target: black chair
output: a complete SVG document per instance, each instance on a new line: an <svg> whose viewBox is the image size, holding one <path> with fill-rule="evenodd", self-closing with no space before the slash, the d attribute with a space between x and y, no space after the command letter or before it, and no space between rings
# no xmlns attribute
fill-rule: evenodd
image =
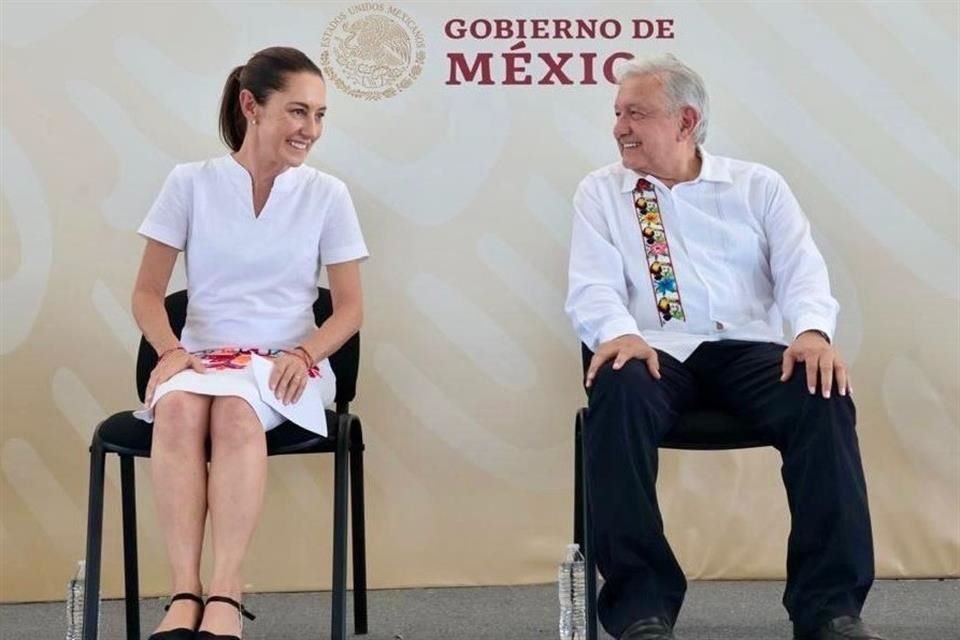
<svg viewBox="0 0 960 640"><path fill-rule="evenodd" d="M705 410L695 411L682 415L679 422L666 436L659 448L713 451L771 446L773 442L755 427L721 411ZM582 441L587 409L582 407L577 413L575 422L574 541L583 550L585 561L585 597L586 603L587 640L597 640L598 635L596 610L597 596L596 562L590 543L589 505L587 500L586 481L587 473ZM585 374L593 354L585 345L581 345L582 365Z"/></svg>
<svg viewBox="0 0 960 640"><path fill-rule="evenodd" d="M346 636L346 592L348 508L348 486L350 490L353 566L354 626L356 634L367 634L367 615L362 430L359 418L349 413L349 402L355 397L359 358L359 334L356 334L329 359L337 379L336 411L326 411L328 437L322 437L288 421L266 433L268 455L334 453L334 524L331 634L333 640L343 640ZM108 417L96 428L90 448L90 472L85 583L87 594L98 594L100 586L105 458L108 453L118 454L120 462L126 620L126 640L140 640L139 598L134 457L150 457L153 426L134 418L130 410ZM156 364L157 354L145 339L141 339L137 363L137 390L142 401L150 373ZM186 319L187 291L180 291L166 297L165 306L174 332L179 337ZM87 597L84 602L84 640L96 640L99 603L98 597ZM332 314L332 302L329 290L321 288L313 308L318 327Z"/></svg>

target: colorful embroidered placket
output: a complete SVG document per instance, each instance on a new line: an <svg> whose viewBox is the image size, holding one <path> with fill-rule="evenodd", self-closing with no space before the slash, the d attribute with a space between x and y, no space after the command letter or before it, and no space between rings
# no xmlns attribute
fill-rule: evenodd
<svg viewBox="0 0 960 640"><path fill-rule="evenodd" d="M665 229L660 216L660 210L655 189L652 183L644 179L639 179L633 194L636 213L644 243L648 268L661 326L671 320L686 321L676 276L674 271Z"/></svg>

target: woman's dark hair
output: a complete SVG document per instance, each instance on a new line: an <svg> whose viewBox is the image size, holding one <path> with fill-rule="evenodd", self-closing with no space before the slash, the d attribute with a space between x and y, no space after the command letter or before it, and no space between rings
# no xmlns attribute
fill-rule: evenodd
<svg viewBox="0 0 960 640"><path fill-rule="evenodd" d="M247 122L242 112L239 97L240 92L245 89L250 91L258 104L263 104L273 92L283 90L286 85L288 75L293 73L308 72L323 78L320 68L306 55L297 49L288 47L270 47L255 53L246 64L233 69L226 80L220 105L219 124L221 137L227 146L234 151L239 151L246 132Z"/></svg>

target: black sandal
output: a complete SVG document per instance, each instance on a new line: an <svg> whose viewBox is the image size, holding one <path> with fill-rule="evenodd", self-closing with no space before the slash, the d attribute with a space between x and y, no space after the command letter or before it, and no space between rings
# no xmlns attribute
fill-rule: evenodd
<svg viewBox="0 0 960 640"><path fill-rule="evenodd" d="M194 640L196 629L192 628L179 627L174 629L155 633L149 636L148 640ZM172 597L169 603L165 605L164 611L168 611L173 603L180 600L189 600L200 605L200 615L196 624L198 627L201 622L204 605L204 601L199 596L192 593L185 592L176 594Z"/></svg>
<svg viewBox="0 0 960 640"><path fill-rule="evenodd" d="M241 618L245 617L251 621L256 619L256 616L248 611L242 604L231 598L222 596L208 596L206 603L219 602L229 604L238 610L238 616L241 616L240 622L242 631L243 619ZM238 636L213 634L207 631L199 631L195 637L195 640L241 640Z"/></svg>

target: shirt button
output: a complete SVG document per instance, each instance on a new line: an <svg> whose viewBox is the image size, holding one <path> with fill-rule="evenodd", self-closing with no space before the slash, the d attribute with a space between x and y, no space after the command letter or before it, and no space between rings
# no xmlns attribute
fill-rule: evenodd
<svg viewBox="0 0 960 640"><path fill-rule="evenodd" d="M716 321L715 324L715 326L717 330L723 330L724 328L724 326L722 322Z"/></svg>

